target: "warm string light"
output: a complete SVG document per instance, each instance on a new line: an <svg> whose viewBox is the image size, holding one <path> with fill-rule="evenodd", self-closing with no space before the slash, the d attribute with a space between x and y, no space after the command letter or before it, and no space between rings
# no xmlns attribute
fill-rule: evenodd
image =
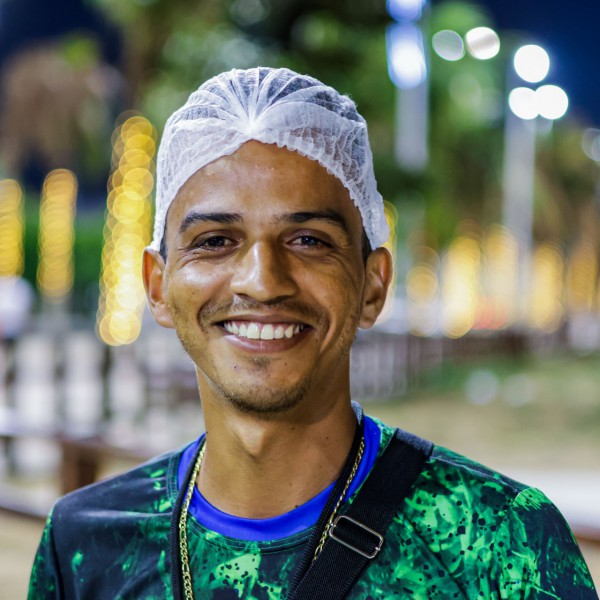
<svg viewBox="0 0 600 600"><path fill-rule="evenodd" d="M24 229L23 218L23 196L21 187L14 179L0 180L0 277L18 277L22 275L24 263L23 240Z"/></svg>
<svg viewBox="0 0 600 600"><path fill-rule="evenodd" d="M150 122L142 116L131 116L113 133L113 172L109 180L101 275L99 307L97 317L97 330L101 339L112 346L131 343L138 337L141 329L141 317L145 301L145 296L141 274L142 253L150 241L152 213L151 196L154 184L154 165L156 132Z"/></svg>
<svg viewBox="0 0 600 600"><path fill-rule="evenodd" d="M37 281L39 290L46 301L55 302L60 302L65 300L71 292L73 284L73 264L74 222L76 206L77 188L77 181L75 176L71 171L64 169L57 169L48 174L44 182L40 207L39 252L39 260L37 272Z"/></svg>

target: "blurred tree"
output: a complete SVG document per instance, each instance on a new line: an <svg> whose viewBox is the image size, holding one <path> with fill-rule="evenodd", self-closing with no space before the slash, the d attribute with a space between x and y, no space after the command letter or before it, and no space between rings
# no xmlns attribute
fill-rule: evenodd
<svg viewBox="0 0 600 600"><path fill-rule="evenodd" d="M12 57L5 66L2 76L2 93L3 109L0 115L0 154L5 170L11 175L39 184L50 169L66 167L75 170L83 181L103 185L106 174L107 154L109 150L109 133L114 116L111 111L115 94L120 86L117 72L100 64L96 44L92 38L80 35L66 37L56 41L23 50Z"/></svg>
<svg viewBox="0 0 600 600"><path fill-rule="evenodd" d="M496 58L482 62L468 55L456 62L445 61L427 47L430 57L430 92L431 110L430 133L431 161L426 173L416 175L401 171L393 159L394 88L387 75L385 29L389 21L383 0L168 0L94 0L122 24L125 32L127 75L133 103L160 128L168 116L200 82L222 70L259 65L287 66L313 75L353 97L368 122L375 157L376 175L383 196L399 204L401 221L407 205L425 206L426 239L443 246L453 237L457 223L472 218L484 225L502 220L502 188L503 119L506 101L505 77L511 37L503 35L504 49ZM551 218L555 206L557 215L593 201L591 164L575 146L579 128L565 121L555 125L555 134L542 142L538 170L538 237L562 239L577 219ZM462 36L474 26L492 26L484 9L470 2L449 0L435 4L425 19L426 40L438 31L449 28ZM578 159L560 150L563 136Z"/></svg>

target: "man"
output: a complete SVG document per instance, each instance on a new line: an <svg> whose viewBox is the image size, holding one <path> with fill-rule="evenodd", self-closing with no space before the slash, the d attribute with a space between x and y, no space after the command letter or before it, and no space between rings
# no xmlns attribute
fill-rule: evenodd
<svg viewBox="0 0 600 600"><path fill-rule="evenodd" d="M207 433L191 444L114 479L85 488L58 501L48 522L32 572L30 598L182 598L225 599L334 598L343 585L351 599L398 598L596 598L591 579L569 528L553 505L540 493L448 451L402 435L366 416L350 403L349 353L357 328L371 328L382 309L391 275L391 257L381 246L387 235L381 196L377 193L365 124L351 100L311 78L285 70L257 69L227 72L206 82L167 122L158 156L155 236L145 253L143 273L151 312L160 325L174 328L195 364ZM385 483L371 499L375 504L406 480L406 491L383 528L366 528L371 521L358 519L355 532L344 538L341 516L351 516L373 481ZM383 462L403 444L421 457L412 481L405 475L412 467L384 471ZM328 593L306 591L309 579L314 586L328 585ZM344 571L357 571L350 580Z"/></svg>

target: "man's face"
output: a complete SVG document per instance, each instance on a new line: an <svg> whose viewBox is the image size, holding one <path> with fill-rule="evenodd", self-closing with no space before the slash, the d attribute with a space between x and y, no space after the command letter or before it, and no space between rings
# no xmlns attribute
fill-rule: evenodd
<svg viewBox="0 0 600 600"><path fill-rule="evenodd" d="M326 394L328 389L348 388L349 351L358 326L370 326L379 312L387 283L382 281L380 250L368 260L366 270L361 253L362 221L344 186L318 163L285 149L252 141L198 171L182 187L168 211L166 230L167 264L154 252L146 252L144 275L152 310L158 323L175 328L182 343L197 366L201 394L215 393L241 410L265 414L281 412L297 405L302 399Z"/></svg>

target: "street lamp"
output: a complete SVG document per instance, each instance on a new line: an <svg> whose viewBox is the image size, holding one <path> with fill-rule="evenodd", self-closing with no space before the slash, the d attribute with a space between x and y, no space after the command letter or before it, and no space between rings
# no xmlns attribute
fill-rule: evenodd
<svg viewBox="0 0 600 600"><path fill-rule="evenodd" d="M488 27L476 27L467 32L465 36L466 45L469 52L473 57L479 60L488 60L495 57L500 52L500 40L498 34L492 29Z"/></svg>
<svg viewBox="0 0 600 600"><path fill-rule="evenodd" d="M550 59L548 54L540 45L524 45L515 52L512 67L508 73L509 91L505 121L504 173L503 189L504 221L506 227L519 240L521 248L520 298L525 301L529 295L531 272L531 255L533 243L533 211L535 176L535 146L539 117L551 121L561 118L566 112L569 104L567 95L560 87L553 85L543 85L536 89L516 84L517 76L526 83L539 83L548 75L550 68ZM521 309L525 312L526 306L522 305Z"/></svg>
<svg viewBox="0 0 600 600"><path fill-rule="evenodd" d="M521 47L516 51L513 61L514 69L521 79L529 83L537 83L543 80L547 75L550 68L550 59L548 54L541 46L535 45L526 45Z"/></svg>
<svg viewBox="0 0 600 600"><path fill-rule="evenodd" d="M388 27L386 37L387 47L388 69L390 78L397 88L396 99L396 121L395 154L398 164L407 170L420 171L424 169L428 160L427 138L428 134L428 108L427 59L420 22L422 14L427 4L427 0L387 0L387 11L395 22Z"/></svg>

